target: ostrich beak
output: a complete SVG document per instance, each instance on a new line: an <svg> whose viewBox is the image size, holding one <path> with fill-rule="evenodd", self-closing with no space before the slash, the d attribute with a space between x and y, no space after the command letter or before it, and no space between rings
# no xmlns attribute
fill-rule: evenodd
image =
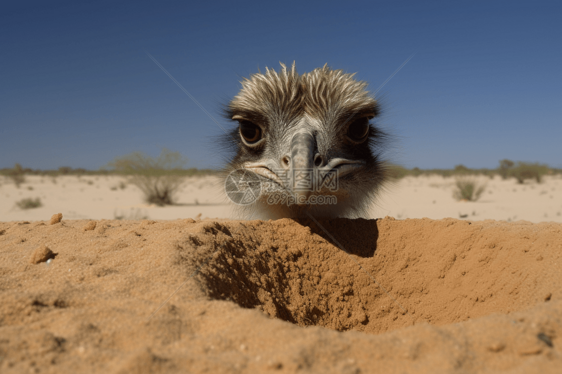
<svg viewBox="0 0 562 374"><path fill-rule="evenodd" d="M354 173L366 164L361 160L352 160L340 157L334 157L330 159L322 166L315 165L314 160L317 152L316 139L312 132L307 129L300 129L291 139L289 146L290 164L281 166L280 160L269 159L257 162L244 163L244 168L272 181L294 197L294 205L307 205L309 196L323 186L330 180L329 176L335 175L335 189L339 186L338 178ZM332 177L332 186L328 188L332 191L334 180Z"/></svg>
<svg viewBox="0 0 562 374"><path fill-rule="evenodd" d="M302 131L295 134L291 141L291 163L289 180L291 189L296 201L296 205L303 205L315 186L315 172L313 164L315 145L315 138L310 132Z"/></svg>

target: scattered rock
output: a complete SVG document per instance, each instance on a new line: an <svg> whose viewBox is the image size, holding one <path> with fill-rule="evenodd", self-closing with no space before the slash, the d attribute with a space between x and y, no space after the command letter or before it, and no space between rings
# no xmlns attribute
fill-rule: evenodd
<svg viewBox="0 0 562 374"><path fill-rule="evenodd" d="M505 349L505 344L498 342L497 342L488 346L488 350L492 352L499 352Z"/></svg>
<svg viewBox="0 0 562 374"><path fill-rule="evenodd" d="M46 245L42 245L34 251L30 259L30 263L35 264L48 261L50 259L54 259L57 254L52 252Z"/></svg>
<svg viewBox="0 0 562 374"><path fill-rule="evenodd" d="M96 221L90 221L83 227L83 231L93 231L96 227Z"/></svg>
<svg viewBox="0 0 562 374"><path fill-rule="evenodd" d="M102 235L105 233L107 228L111 226L106 223L102 223L104 224L99 225L95 231L99 234Z"/></svg>
<svg viewBox="0 0 562 374"><path fill-rule="evenodd" d="M552 348L553 346L553 344L551 338L547 335L543 333L539 333L537 336L538 339L546 344L547 346Z"/></svg>
<svg viewBox="0 0 562 374"><path fill-rule="evenodd" d="M50 220L50 225L53 225L61 222L63 217L62 213L57 213L52 216Z"/></svg>

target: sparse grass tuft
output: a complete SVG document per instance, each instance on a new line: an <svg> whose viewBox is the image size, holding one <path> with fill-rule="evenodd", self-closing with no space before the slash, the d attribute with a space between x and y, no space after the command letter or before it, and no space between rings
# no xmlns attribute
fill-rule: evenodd
<svg viewBox="0 0 562 374"><path fill-rule="evenodd" d="M454 198L458 200L477 201L485 190L486 186L482 184L478 183L476 179L467 177L461 177L456 179L455 185L455 189L453 193Z"/></svg>
<svg viewBox="0 0 562 374"><path fill-rule="evenodd" d="M25 198L21 200L16 202L16 206L21 209L24 210L38 208L42 206L42 203L39 197L34 199L32 198Z"/></svg>
<svg viewBox="0 0 562 374"><path fill-rule="evenodd" d="M119 220L142 220L147 219L150 217L148 215L143 213L140 209L131 209L128 213L124 212L116 213L118 212L114 211L114 219Z"/></svg>
<svg viewBox="0 0 562 374"><path fill-rule="evenodd" d="M174 152L164 149L156 159L138 152L114 159L108 166L114 169L116 173L127 175L130 183L138 187L143 192L145 201L151 204L155 204L159 206L172 205L175 203L175 196L184 180L185 176L182 167L187 161L179 152Z"/></svg>
<svg viewBox="0 0 562 374"><path fill-rule="evenodd" d="M127 184L125 182L121 181L118 184L118 185L111 186L110 189L112 191L117 191L119 189L124 190L127 186Z"/></svg>

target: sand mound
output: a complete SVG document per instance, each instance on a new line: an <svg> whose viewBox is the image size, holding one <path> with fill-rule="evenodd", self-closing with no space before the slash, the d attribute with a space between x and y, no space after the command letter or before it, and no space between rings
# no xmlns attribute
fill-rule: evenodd
<svg viewBox="0 0 562 374"><path fill-rule="evenodd" d="M316 222L274 221L185 220L171 221L64 221L50 225L40 222L0 222L0 367L2 372L197 372L433 372L437 370L466 373L505 370L554 372L562 363L562 265L562 224L546 223L440 220L421 219L400 221L388 218L380 220L336 220ZM47 262L29 263L36 250L46 246L58 255Z"/></svg>

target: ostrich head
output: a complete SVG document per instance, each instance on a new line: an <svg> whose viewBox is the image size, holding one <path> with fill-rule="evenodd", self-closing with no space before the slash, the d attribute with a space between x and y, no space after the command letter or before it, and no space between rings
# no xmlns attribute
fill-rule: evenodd
<svg viewBox="0 0 562 374"><path fill-rule="evenodd" d="M283 63L279 72L270 69L242 81L242 89L229 103L226 113L228 119L236 122L237 126L224 140L234 148L235 154L225 170L226 184L231 172L253 175L260 182L261 192L257 198L241 208L247 217L262 218L300 217L310 214L316 217L365 217L370 206L387 175L384 163L381 159L381 147L386 136L372 123L379 113L378 103L366 90L367 84L340 70L332 70L327 65L299 76L294 63L290 70Z"/></svg>

